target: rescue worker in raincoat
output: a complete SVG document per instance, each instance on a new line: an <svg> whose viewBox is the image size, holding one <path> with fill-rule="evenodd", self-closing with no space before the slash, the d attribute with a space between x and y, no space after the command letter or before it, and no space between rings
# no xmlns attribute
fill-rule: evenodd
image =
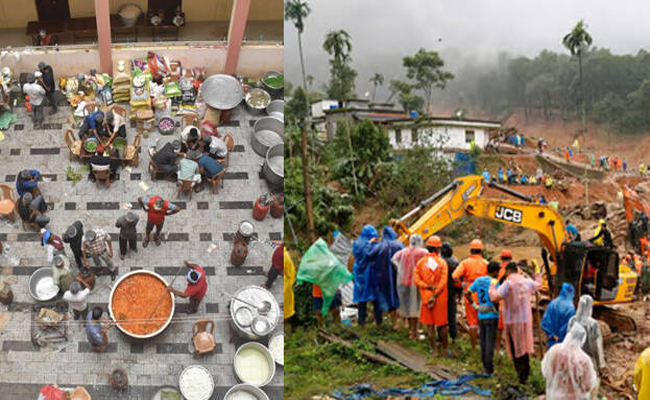
<svg viewBox="0 0 650 400"><path fill-rule="evenodd" d="M417 340L417 324L420 312L421 302L418 288L413 281L414 271L418 261L428 254L427 250L423 246L423 241L421 235L415 234L410 236L409 241L409 247L399 251L393 256L391 261L397 267L397 282L399 301L400 305L399 312L400 316L407 321L409 332L409 339L413 340Z"/></svg>
<svg viewBox="0 0 650 400"><path fill-rule="evenodd" d="M403 244L397 240L397 235L391 227L385 226L383 230L381 242L371 248L367 256L371 269L374 273L375 279L375 306L379 307L380 311L375 311L376 318L382 316L384 311L390 314L393 325L397 324L397 311L399 307L399 298L397 292L397 272L395 267L391 261L393 255L404 248ZM376 324L380 324L383 318L380 318Z"/></svg>
<svg viewBox="0 0 650 400"><path fill-rule="evenodd" d="M295 314L294 301L294 296L293 285L296 279L296 270L290 255L285 246L284 248L284 317L285 321L290 318Z"/></svg>
<svg viewBox="0 0 650 400"><path fill-rule="evenodd" d="M582 349L592 358L596 371L600 374L606 366L604 355L604 350L602 334L599 326L596 320L592 317L593 309L593 298L588 295L581 295L575 316L570 319L568 329L570 330L575 323L579 324L584 328L587 333L587 339Z"/></svg>
<svg viewBox="0 0 650 400"><path fill-rule="evenodd" d="M447 264L440 256L440 252L442 245L441 239L434 235L427 240L426 245L429 253L418 262L415 269L414 278L415 285L419 288L422 300L422 304L420 312L420 322L427 326L429 338L434 356L440 355L436 347L435 333L437 328L442 350L442 355L449 356L448 349L448 327L447 310L448 292L447 288L448 270Z"/></svg>
<svg viewBox="0 0 650 400"><path fill-rule="evenodd" d="M476 278L487 275L487 267L488 263L482 256L482 252L484 248L483 243L478 239L474 239L470 244L470 256L462 261L452 275L452 276L457 287L463 287L463 291L466 292ZM467 299L465 299L465 315L467 324L469 328L469 333L473 351L476 347L478 338L478 326L479 326L477 310L473 308ZM478 303L478 300L474 294L474 301Z"/></svg>
<svg viewBox="0 0 650 400"><path fill-rule="evenodd" d="M457 299L460 294L460 290L455 287L452 276L459 263L458 259L453 254L453 248L449 242L443 242L441 250L441 255L446 262L448 267L448 279L447 283L448 295L448 317L449 335L452 341L452 346L455 345L455 341L458 335L457 328L456 312L457 306Z"/></svg>
<svg viewBox="0 0 650 400"><path fill-rule="evenodd" d="M598 246L613 248L613 243L611 234L604 219L599 220L599 225L596 229L593 237L589 241Z"/></svg>
<svg viewBox="0 0 650 400"><path fill-rule="evenodd" d="M650 347L647 347L641 354L635 365L633 375L634 386L638 394L638 400L650 399Z"/></svg>
<svg viewBox="0 0 650 400"><path fill-rule="evenodd" d="M505 280L506 271L506 267L512 260L512 252L508 249L502 249L500 256L500 261L501 259L499 274L498 272L497 279L499 285ZM501 312L499 315L498 327L496 335L495 354L499 354L500 349L502 340L502 335L504 327L503 322L503 315Z"/></svg>
<svg viewBox="0 0 650 400"><path fill-rule="evenodd" d="M375 302L375 288L376 286L374 272L369 265L368 254L374 247L379 246L376 242L378 234L375 228L371 225L365 225L363 228L359 237L354 243L352 252L355 260L353 268L354 282L353 301L358 304L358 319L359 325L364 325L366 321L367 302ZM381 322L381 311L377 304L375 303L375 318L377 322Z"/></svg>
<svg viewBox="0 0 650 400"><path fill-rule="evenodd" d="M520 384L526 384L530 372L529 355L534 353L533 324L531 301L531 294L541 288L541 276L539 272L539 267L535 262L534 281L518 273L518 267L513 261L506 266L506 279L498 288L491 286L489 290L490 299L494 302L501 302L502 306L501 311L503 315L504 329L503 333L506 341L506 348L517 372Z"/></svg>
<svg viewBox="0 0 650 400"><path fill-rule="evenodd" d="M597 387L598 380L593 364L590 358L581 348L586 340L586 332L581 326L576 324L571 329L564 340L551 348L544 356L541 366L543 375L546 381L546 400L561 400L565 399L580 400L589 400L592 393Z"/></svg>
<svg viewBox="0 0 650 400"><path fill-rule="evenodd" d="M573 302L574 296L574 289L572 285L568 283L563 283L558 297L553 300L548 304L541 322L541 327L547 335L547 342L549 350L555 344L563 341L567 333L569 320L575 315L575 307Z"/></svg>

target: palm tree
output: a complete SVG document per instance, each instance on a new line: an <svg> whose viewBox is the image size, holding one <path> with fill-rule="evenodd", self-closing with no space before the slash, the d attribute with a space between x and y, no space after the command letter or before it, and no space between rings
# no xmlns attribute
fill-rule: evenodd
<svg viewBox="0 0 650 400"><path fill-rule="evenodd" d="M372 101L374 102L375 101L376 87L379 86L383 85L384 81L384 77L383 75L379 73L375 73L370 79L369 81L373 84Z"/></svg>
<svg viewBox="0 0 650 400"><path fill-rule="evenodd" d="M285 9L284 20L291 20L297 30L299 51L303 84L303 86L307 91L307 85L305 67L302 48L301 35L304 29L304 20L309 14L312 11L306 1L296 0L290 0L285 3Z"/></svg>
<svg viewBox="0 0 650 400"><path fill-rule="evenodd" d="M593 40L591 36L587 31L587 27L581 19L572 30L571 32L564 36L562 43L570 52L574 56L578 56L579 66L579 76L580 94L582 121L583 149L586 149L586 121L585 104L583 82L582 59L583 53L591 45ZM585 163L585 178L585 196L586 204L589 204L587 170L587 163Z"/></svg>
<svg viewBox="0 0 650 400"><path fill-rule="evenodd" d="M326 34L325 40L323 46L324 50L329 54L334 56L334 59L343 63L347 61L349 57L349 52L352 50L351 37L345 30L340 30L336 31L331 31Z"/></svg>

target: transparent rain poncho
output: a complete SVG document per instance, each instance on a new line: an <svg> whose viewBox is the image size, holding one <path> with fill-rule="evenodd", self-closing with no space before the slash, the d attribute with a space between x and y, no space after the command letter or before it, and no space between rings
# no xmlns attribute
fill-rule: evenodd
<svg viewBox="0 0 650 400"><path fill-rule="evenodd" d="M604 355L604 349L602 335L597 321L592 317L593 309L593 300L591 296L587 295L581 295L576 313L569 322L568 329L570 330L575 323L580 324L585 330L587 334L586 341L582 348L591 358L597 371L601 371L606 365Z"/></svg>
<svg viewBox="0 0 650 400"><path fill-rule="evenodd" d="M423 240L420 235L414 234L409 238L409 247L398 251L392 258L392 262L395 266L397 270L397 284L400 307L399 309L402 316L415 318L419 317L420 307L420 298L419 291L413 281L413 276L416 264L420 259L429 253L423 247Z"/></svg>
<svg viewBox="0 0 650 400"><path fill-rule="evenodd" d="M550 348L543 358L541 366L543 375L546 381L546 399L553 400L573 399L578 400L588 400L591 392L597 384L597 376L591 358L581 349L586 341L587 334L584 328L578 324L574 324L563 341Z"/></svg>

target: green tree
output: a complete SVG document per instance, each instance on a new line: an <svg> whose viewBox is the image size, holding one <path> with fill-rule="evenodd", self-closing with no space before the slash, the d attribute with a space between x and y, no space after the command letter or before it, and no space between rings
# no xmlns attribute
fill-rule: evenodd
<svg viewBox="0 0 650 400"><path fill-rule="evenodd" d="M330 98L340 100L348 99L354 95L356 72L350 65L352 59L350 53L352 49L351 36L344 30L336 30L327 33L323 44L323 49L333 58L329 60L330 66L330 81L327 87L327 93Z"/></svg>
<svg viewBox="0 0 650 400"><path fill-rule="evenodd" d="M300 58L303 86L307 91L307 86L306 73L301 39L301 35L304 29L304 21L311 11L309 6L306 1L296 0L290 0L285 3L285 8L284 19L292 21L297 31L298 38L299 54Z"/></svg>
<svg viewBox="0 0 650 400"><path fill-rule="evenodd" d="M413 93L411 84L398 80L391 80L390 85L391 95L388 100L389 102L395 94L398 94L398 101L405 111L409 111L413 110L417 111L421 111L424 104L424 99L420 96L414 93Z"/></svg>
<svg viewBox="0 0 650 400"><path fill-rule="evenodd" d="M383 75L379 73L375 73L369 80L373 85L372 100L374 103L375 99L376 91L377 86L379 86L383 85L384 81L384 77Z"/></svg>
<svg viewBox="0 0 650 400"><path fill-rule="evenodd" d="M446 83L454 78L453 74L443 70L444 62L437 52L433 51L428 51L422 48L417 53L412 56L403 57L403 64L407 71L407 77L414 81L414 87L422 91L426 102L426 107L424 111L428 113L431 105L432 97L434 88L444 89Z"/></svg>
<svg viewBox="0 0 650 400"><path fill-rule="evenodd" d="M582 58L584 53L592 43L593 39L586 29L587 27L581 19L572 30L572 31L563 37L562 44L570 51L571 55L578 57L579 65L580 98L582 114L582 128L583 134L586 130L586 122L585 103L583 83L583 69Z"/></svg>

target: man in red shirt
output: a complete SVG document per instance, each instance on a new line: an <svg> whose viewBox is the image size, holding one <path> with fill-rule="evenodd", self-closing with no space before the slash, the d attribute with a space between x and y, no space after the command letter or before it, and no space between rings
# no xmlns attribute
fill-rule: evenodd
<svg viewBox="0 0 650 400"><path fill-rule="evenodd" d="M272 265L267 274L267 279L266 283L262 285L262 286L269 290L278 276L284 274L284 249L283 242L279 241L273 241L272 243L277 247L272 256Z"/></svg>
<svg viewBox="0 0 650 400"><path fill-rule="evenodd" d="M197 264L189 263L186 259L184 262L186 266L191 269L187 275L187 285L184 293L175 289L170 285L167 286L167 291L184 298L189 297L189 306L186 312L189 314L193 314L197 312L200 302L207 292L208 287L205 272L203 268Z"/></svg>
<svg viewBox="0 0 650 400"><path fill-rule="evenodd" d="M181 209L174 204L162 199L160 196L145 196L138 198L138 201L141 206L147 213L147 220L145 234L145 238L142 245L144 249L147 247L150 239L150 234L155 225L156 231L154 234L154 241L158 247L161 243L160 233L164 224L165 217L179 212Z"/></svg>

